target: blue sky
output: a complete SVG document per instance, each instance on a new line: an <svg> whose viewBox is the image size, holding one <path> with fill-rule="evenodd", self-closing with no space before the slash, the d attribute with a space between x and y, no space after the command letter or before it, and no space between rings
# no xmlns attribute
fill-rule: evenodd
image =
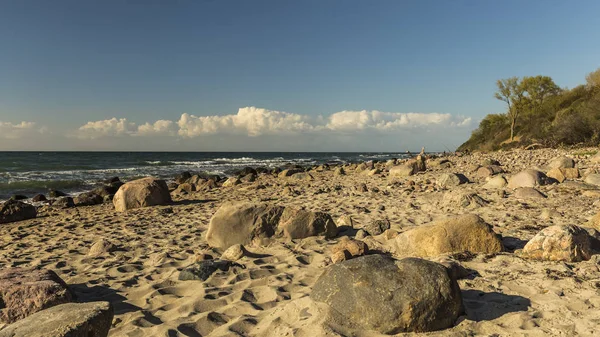
<svg viewBox="0 0 600 337"><path fill-rule="evenodd" d="M562 87L573 87L583 82L586 74L600 67L599 1L333 1L65 1L0 1L0 149L113 150L295 150L392 151L420 148L423 144L434 150L456 147L466 140L483 115L504 111L502 103L492 98L497 78L541 74L550 76Z"/></svg>

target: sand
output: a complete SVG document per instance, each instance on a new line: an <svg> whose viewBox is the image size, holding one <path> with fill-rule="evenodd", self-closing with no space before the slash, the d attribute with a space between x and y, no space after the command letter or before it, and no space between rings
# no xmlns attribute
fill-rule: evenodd
<svg viewBox="0 0 600 337"><path fill-rule="evenodd" d="M475 213L493 226L494 231L503 235L507 251L496 255L478 255L463 259L462 264L473 271L470 277L460 281L466 312L453 328L421 335L447 336L595 336L600 328L600 254L588 261L573 263L524 260L512 251L520 248L540 230L554 224L584 225L598 210L598 195L584 194L582 187L563 184L538 187L548 199L517 200L507 188L505 198L496 190L482 188L485 181L474 178L473 164L482 162L484 158L497 158L508 172L515 173L525 168L540 167L557 155L568 155L576 158L583 175L600 169L589 157L572 155L579 151L556 150L517 151L448 158L455 164L450 168L433 168L408 178L389 178L386 172L369 177L346 166L347 176L337 176L331 171L311 172L315 180L306 181L260 174L256 182L174 196L175 205L150 207L117 214L111 204L63 209L46 208L36 219L0 225L0 267L41 267L53 270L71 286L80 301L107 300L115 306L115 316L109 336L340 336L344 335L324 321L323 308L309 299L311 287L330 261L330 248L338 241L315 237L289 242L273 240L266 246L247 246L252 255L237 261L243 266L217 272L206 281L179 281L179 270L208 255L218 259L221 252L210 248L203 239L210 219L221 204L227 201L263 201L330 213L336 219L343 215L351 215L357 229L372 220L389 219L392 229L400 232L452 214ZM472 183L450 188L475 192L489 203L483 206L468 208L446 203L444 197L448 190L434 187L432 183L442 172L460 172L470 178ZM96 256L88 256L89 247L98 239L106 239L118 246L116 251ZM365 239L371 248L386 249L386 236ZM380 336L372 331L354 331L353 336ZM407 192L408 180L416 181L415 191ZM359 188L362 183L367 184L367 193ZM422 191L419 186L431 186Z"/></svg>

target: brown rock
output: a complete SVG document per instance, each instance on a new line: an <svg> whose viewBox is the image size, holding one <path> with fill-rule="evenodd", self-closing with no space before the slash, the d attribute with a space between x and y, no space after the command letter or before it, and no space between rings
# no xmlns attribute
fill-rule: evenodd
<svg viewBox="0 0 600 337"><path fill-rule="evenodd" d="M30 219L36 217L37 213L35 206L20 201L14 200L8 200L1 205L0 212L0 223L6 223L20 221Z"/></svg>
<svg viewBox="0 0 600 337"><path fill-rule="evenodd" d="M172 202L168 188L165 181L150 177L140 179L128 182L119 188L113 199L113 203L116 211L124 211L137 208L158 205L165 205Z"/></svg>
<svg viewBox="0 0 600 337"><path fill-rule="evenodd" d="M523 248L522 255L534 259L557 261L577 262L590 259L592 252L590 236L586 230L574 225L556 225L544 229L535 235Z"/></svg>

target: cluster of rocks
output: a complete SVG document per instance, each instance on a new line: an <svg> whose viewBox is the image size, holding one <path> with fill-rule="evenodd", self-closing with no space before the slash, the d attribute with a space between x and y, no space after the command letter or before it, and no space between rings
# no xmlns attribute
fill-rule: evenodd
<svg viewBox="0 0 600 337"><path fill-rule="evenodd" d="M110 302L75 303L76 297L65 282L52 271L28 268L5 268L0 273L0 323L8 324L0 330L0 337L27 336L82 337L103 337L107 336L112 323L114 312Z"/></svg>

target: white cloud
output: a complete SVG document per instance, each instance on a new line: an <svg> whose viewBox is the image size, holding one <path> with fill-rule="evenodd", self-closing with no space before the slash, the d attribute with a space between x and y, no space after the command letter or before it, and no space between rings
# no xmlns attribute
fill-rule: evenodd
<svg viewBox="0 0 600 337"><path fill-rule="evenodd" d="M96 121L91 121L80 127L76 133L77 137L84 139L94 139L109 136L120 136L133 133L136 129L135 123L128 122L126 118L113 118L111 119Z"/></svg>
<svg viewBox="0 0 600 337"><path fill-rule="evenodd" d="M222 132L227 133L241 133L250 136L259 136L265 134L275 134L285 132L299 132L312 130L314 127L310 122L311 118L308 116L253 107L239 108L237 115L211 116L201 116L199 117L185 113L181 117L177 123L179 127L179 135L186 137L192 137L209 134L213 134Z"/></svg>
<svg viewBox="0 0 600 337"><path fill-rule="evenodd" d="M158 120L152 124L148 123L148 122L137 127L137 131L134 135L138 136L157 135L173 135L176 133L175 126L175 122L168 120Z"/></svg>
<svg viewBox="0 0 600 337"><path fill-rule="evenodd" d="M444 126L448 125L455 126L467 126L470 122L470 118L455 117L450 114L434 113L399 113L361 110L363 111L343 111L332 114L328 119L327 128L331 130L350 131L369 129L373 129L383 131L400 129L401 128L431 126Z"/></svg>
<svg viewBox="0 0 600 337"><path fill-rule="evenodd" d="M24 137L33 133L43 132L46 129L43 127L36 130L34 122L29 122L23 121L17 124L15 124L8 122L4 122L0 121L0 138L7 139L19 139Z"/></svg>

